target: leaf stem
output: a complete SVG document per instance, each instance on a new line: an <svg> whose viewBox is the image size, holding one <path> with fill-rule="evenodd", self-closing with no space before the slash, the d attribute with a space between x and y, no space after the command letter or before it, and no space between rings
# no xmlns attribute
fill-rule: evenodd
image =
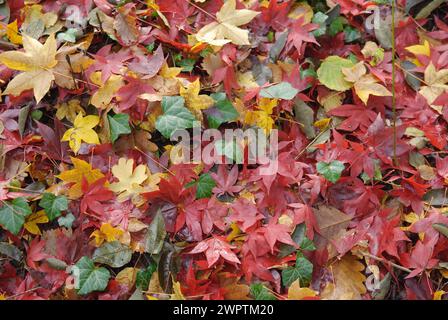
<svg viewBox="0 0 448 320"><path fill-rule="evenodd" d="M391 24L392 30L391 34L392 34L391 44L392 46L392 82L391 86L392 92L392 111L393 117L392 121L393 129L393 159L394 165L398 166L397 159L397 138L396 123L397 119L396 110L396 106L395 83L396 68L395 61L396 50L395 41L395 0L392 0L392 9L391 7L392 20Z"/></svg>

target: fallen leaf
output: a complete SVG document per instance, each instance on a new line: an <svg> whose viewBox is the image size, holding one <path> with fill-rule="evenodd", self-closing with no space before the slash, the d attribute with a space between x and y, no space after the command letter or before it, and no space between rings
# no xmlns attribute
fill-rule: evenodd
<svg viewBox="0 0 448 320"><path fill-rule="evenodd" d="M221 46L227 43L231 42L237 45L250 45L249 38L248 39L249 32L248 30L244 30L238 27L248 23L260 13L258 12L246 9L236 10L236 0L227 0L216 15L216 21L209 24L200 29L196 35L197 40L217 46Z"/></svg>
<svg viewBox="0 0 448 320"><path fill-rule="evenodd" d="M23 39L23 46L26 52L14 51L4 52L0 54L0 62L7 66L8 68L22 72L9 82L7 87L3 94L10 94L16 96L20 95L25 90L33 89L36 101L38 104L50 89L52 83L55 78L53 74L52 70L58 63L56 59L57 47L56 40L54 35L50 35L44 44L24 34Z"/></svg>
<svg viewBox="0 0 448 320"><path fill-rule="evenodd" d="M362 272L365 266L352 255L346 255L340 260L328 267L333 276L334 281L327 284L321 294L322 299L329 300L360 300L367 291L364 283L366 279Z"/></svg>
<svg viewBox="0 0 448 320"><path fill-rule="evenodd" d="M71 157L71 160L74 166L74 169L61 172L57 177L67 183L74 183L70 188L68 194L71 199L78 199L83 194L82 189L82 182L83 176L86 180L90 184L94 182L99 179L104 177L100 170L96 169L92 169L92 165L83 160Z"/></svg>
<svg viewBox="0 0 448 320"><path fill-rule="evenodd" d="M75 119L73 124L73 128L68 129L64 134L61 141L68 141L70 147L76 154L79 150L81 146L81 142L83 141L90 144L99 144L99 138L97 133L92 129L99 124L99 116L89 115L84 118L80 112Z"/></svg>

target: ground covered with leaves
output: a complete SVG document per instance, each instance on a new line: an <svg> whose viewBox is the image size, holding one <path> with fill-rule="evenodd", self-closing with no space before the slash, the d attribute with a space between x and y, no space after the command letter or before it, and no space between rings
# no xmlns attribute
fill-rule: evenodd
<svg viewBox="0 0 448 320"><path fill-rule="evenodd" d="M2 97L0 112L0 299L280 299L448 299L448 218L447 213L448 161L447 152L448 80L448 4L441 0L399 0L392 6L388 0L308 0L146 0L124 1L90 0L4 0L0 2L0 73ZM202 129L259 128L268 134L278 129L278 171L269 175L261 174L266 165L247 163L247 144L230 145L224 141L202 141L203 147L211 147L222 161L192 163L178 162L171 155L177 144L169 139L177 129L191 129L198 121Z"/></svg>

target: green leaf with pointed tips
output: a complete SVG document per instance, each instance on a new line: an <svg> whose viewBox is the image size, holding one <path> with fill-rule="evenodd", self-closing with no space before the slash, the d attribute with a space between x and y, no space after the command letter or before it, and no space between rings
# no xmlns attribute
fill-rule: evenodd
<svg viewBox="0 0 448 320"><path fill-rule="evenodd" d="M78 290L78 294L85 295L95 291L104 291L108 284L110 277L110 273L107 269L103 267L97 268L91 259L85 256L80 259L72 270L72 273L77 281L79 286Z"/></svg>
<svg viewBox="0 0 448 320"><path fill-rule="evenodd" d="M55 196L54 194L50 193L44 193L43 197L42 198L39 203L39 207L40 206L45 209L44 210L50 220L51 221L60 216L61 216L61 212L68 209L68 201L66 197L64 196Z"/></svg>
<svg viewBox="0 0 448 320"><path fill-rule="evenodd" d="M183 97L177 96L174 97L164 96L162 100L162 107L164 114L158 117L156 124L156 128L165 138L169 139L173 133L177 130L182 129L192 128L195 120L194 116L188 109L184 107L185 101Z"/></svg>
<svg viewBox="0 0 448 320"><path fill-rule="evenodd" d="M216 183L214 179L207 173L205 173L200 176L197 182L196 197L196 199L209 198L210 198L212 194L212 190L216 185Z"/></svg>
<svg viewBox="0 0 448 320"><path fill-rule="evenodd" d="M119 136L125 134L129 134L131 133L131 129L129 123L129 115L125 114L116 114L113 116L108 115L109 124L110 130L110 135L112 143L113 143L117 140Z"/></svg>

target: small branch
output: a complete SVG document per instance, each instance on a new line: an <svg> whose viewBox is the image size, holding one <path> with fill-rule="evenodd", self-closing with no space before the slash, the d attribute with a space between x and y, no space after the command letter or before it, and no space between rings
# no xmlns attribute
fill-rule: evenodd
<svg viewBox="0 0 448 320"><path fill-rule="evenodd" d="M37 287L33 287L35 288L30 289L18 294L12 296L6 297L6 300L10 300L17 297L28 293L31 292L35 291L43 287L39 286Z"/></svg>
<svg viewBox="0 0 448 320"><path fill-rule="evenodd" d="M397 264L379 257L378 257L366 252L361 252L363 255L370 258L390 265L396 268L397 269L410 273L413 271L409 269Z"/></svg>

